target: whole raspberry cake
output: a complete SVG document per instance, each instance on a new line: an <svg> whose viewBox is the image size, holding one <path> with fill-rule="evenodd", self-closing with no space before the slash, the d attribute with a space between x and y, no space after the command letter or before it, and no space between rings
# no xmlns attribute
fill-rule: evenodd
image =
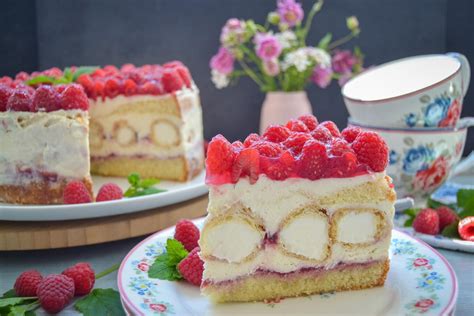
<svg viewBox="0 0 474 316"><path fill-rule="evenodd" d="M220 134L209 143L206 162L207 172L206 182L210 187L208 213L199 241L204 267L201 291L217 302L269 300L332 291L363 289L383 285L389 268L388 250L390 243L394 205L396 197L391 180L385 173L388 160L388 146L378 134L350 127L340 132L335 124L329 121L319 123L314 116L303 116L282 126L270 126L262 136L251 133L244 142L237 141L231 144Z"/></svg>

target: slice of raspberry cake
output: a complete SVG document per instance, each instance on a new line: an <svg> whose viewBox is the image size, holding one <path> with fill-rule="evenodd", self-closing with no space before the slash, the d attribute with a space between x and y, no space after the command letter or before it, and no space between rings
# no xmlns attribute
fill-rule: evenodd
<svg viewBox="0 0 474 316"><path fill-rule="evenodd" d="M199 242L201 249L200 255L204 262L202 292L216 302L243 301L256 301L298 296L331 291L363 289L383 285L389 268L388 250L390 243L394 205L396 197L391 180L385 173L388 159L388 149L383 139L375 133L347 127L341 134L335 124L328 121L320 123L311 115L290 121L286 126L270 126L262 136L250 134L243 144L238 141L231 144L220 134L209 143L206 163L207 169L207 183L210 187L208 213Z"/></svg>
<svg viewBox="0 0 474 316"><path fill-rule="evenodd" d="M91 193L92 185L90 176L89 147L88 135L89 131L89 121L87 112L89 104L88 99L82 87L76 84L59 85L55 86L42 85L35 88L22 84L28 77L25 73L20 73L14 81L8 77L0 78L0 201L10 203L33 204L49 204L62 203L63 190L68 181L77 180L82 181Z"/></svg>
<svg viewBox="0 0 474 316"><path fill-rule="evenodd" d="M204 167L203 132L199 91L194 83L188 69L180 62L176 61L162 65L146 65L139 68L129 64L118 69L114 66L107 66L97 70L90 75L81 75L78 79L78 83L82 84L88 95L90 102L90 131L91 169L94 174L110 176L126 176L135 171L146 177L183 181L187 180L198 174Z"/></svg>

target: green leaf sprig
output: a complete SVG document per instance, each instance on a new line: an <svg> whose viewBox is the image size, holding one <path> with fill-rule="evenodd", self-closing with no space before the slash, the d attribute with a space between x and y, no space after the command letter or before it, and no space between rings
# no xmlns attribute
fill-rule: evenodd
<svg viewBox="0 0 474 316"><path fill-rule="evenodd" d="M128 176L128 180L130 187L125 191L124 196L129 198L134 197L147 195L165 192L165 190L153 187L161 181L158 179L142 179L138 173L133 173Z"/></svg>
<svg viewBox="0 0 474 316"><path fill-rule="evenodd" d="M65 68L63 72L63 77L57 77L42 75L37 76L29 80L25 81L25 84L33 86L40 84L49 84L53 85L60 84L66 84L76 82L80 75L85 74L90 74L100 67L94 66L83 66L77 67L74 71L69 67Z"/></svg>
<svg viewBox="0 0 474 316"><path fill-rule="evenodd" d="M174 239L168 238L166 245L166 251L157 257L152 265L148 271L148 276L151 278L155 278L163 280L173 281L183 279L176 266L188 255L188 251L184 247L182 243Z"/></svg>

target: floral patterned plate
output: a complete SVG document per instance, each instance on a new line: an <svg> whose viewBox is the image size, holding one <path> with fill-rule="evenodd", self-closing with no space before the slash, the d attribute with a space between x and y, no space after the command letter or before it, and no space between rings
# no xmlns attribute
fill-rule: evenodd
<svg viewBox="0 0 474 316"><path fill-rule="evenodd" d="M147 271L156 256L162 252L167 238L173 235L174 227L154 234L135 246L124 259L118 272L118 285L124 307L129 314L139 315L271 315L316 313L321 314L404 315L444 315L453 313L458 291L456 276L451 266L442 255L424 243L402 232L394 230L390 250L391 266L387 281L383 287L358 291L336 292L282 300L278 302L260 303L213 304L201 295L198 288L184 282L171 282L148 278ZM201 226L203 220L199 219L195 223Z"/></svg>

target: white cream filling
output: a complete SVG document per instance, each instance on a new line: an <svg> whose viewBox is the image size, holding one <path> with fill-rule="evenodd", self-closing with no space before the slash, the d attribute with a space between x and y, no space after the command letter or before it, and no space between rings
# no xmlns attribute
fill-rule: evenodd
<svg viewBox="0 0 474 316"><path fill-rule="evenodd" d="M337 224L337 240L342 242L349 243L364 243L373 241L377 232L377 221L375 217L376 215L371 212L357 212L353 211L346 214L342 216L339 220Z"/></svg>

